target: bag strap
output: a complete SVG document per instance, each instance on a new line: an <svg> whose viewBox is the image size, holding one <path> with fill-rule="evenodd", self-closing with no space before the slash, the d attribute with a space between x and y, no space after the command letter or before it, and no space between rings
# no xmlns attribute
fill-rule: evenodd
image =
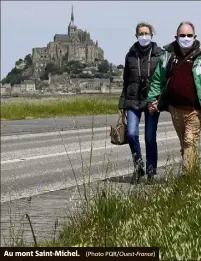
<svg viewBox="0 0 201 261"><path fill-rule="evenodd" d="M121 114L120 113L117 123L117 125L121 125L121 124L125 123L125 119L127 119L127 117L124 113L123 115Z"/></svg>
<svg viewBox="0 0 201 261"><path fill-rule="evenodd" d="M150 77L151 62L151 59L152 47L149 53L148 60L148 77ZM141 71L140 58L138 57L137 61L138 67L139 77L141 77Z"/></svg>

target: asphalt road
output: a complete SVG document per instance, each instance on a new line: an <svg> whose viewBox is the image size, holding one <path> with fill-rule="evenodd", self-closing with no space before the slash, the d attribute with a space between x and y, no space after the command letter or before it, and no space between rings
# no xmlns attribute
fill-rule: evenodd
<svg viewBox="0 0 201 261"><path fill-rule="evenodd" d="M18 135L24 133L36 133L49 132L61 130L67 130L88 128L95 127L103 127L108 125L115 124L117 120L117 115L99 115L97 116L83 116L56 118L41 119L21 120L5 121L1 121L1 136L5 136L17 134ZM160 120L162 122L171 120L169 113L161 113ZM144 117L142 117L141 122L144 122Z"/></svg>
<svg viewBox="0 0 201 261"><path fill-rule="evenodd" d="M120 146L111 145L109 136L110 130L110 125L115 124L117 120L117 115L111 115L109 116L91 116L71 118L30 120L14 121L7 121L1 122L1 192L2 222L3 236L8 238L8 227L10 218L18 212L18 222L20 216L29 213L36 224L36 234L41 235L41 229L45 228L44 236L52 229L53 223L56 217L61 217L61 207L71 209L74 204L72 198L78 199L79 197L76 185L81 185L85 182L92 181L100 181L106 178L112 178L117 183L118 177L129 175L133 169L130 151L128 145ZM178 139L172 125L169 114L161 113L158 130L159 168L165 165L173 159L179 161L180 157L179 152L179 144ZM144 120L143 117L140 126L140 137L143 156L145 156L144 137ZM158 179L164 175L164 170L159 171ZM27 228L28 237L30 240L30 229ZM12 208L12 216L10 211Z"/></svg>

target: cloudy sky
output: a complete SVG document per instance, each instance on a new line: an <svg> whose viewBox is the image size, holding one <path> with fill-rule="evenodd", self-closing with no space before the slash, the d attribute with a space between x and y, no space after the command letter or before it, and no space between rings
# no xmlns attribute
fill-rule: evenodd
<svg viewBox="0 0 201 261"><path fill-rule="evenodd" d="M176 28L181 21L186 20L192 21L196 25L198 38L201 40L201 21L200 17L201 1L166 1L162 2L156 1L72 1L3 1L1 4L1 78L5 77L10 70L15 66L15 61L32 52L32 47L42 47L46 46L48 42L53 41L54 34L59 33L67 33L67 28L70 20L71 6L73 3L74 9L75 22L78 28L85 29L90 32L93 40L98 40L99 44L104 50L105 58L116 65L124 63L124 58L126 53L135 40L135 26L140 21L146 21L154 25L156 32L154 39L160 46L169 43L173 38L175 34Z"/></svg>

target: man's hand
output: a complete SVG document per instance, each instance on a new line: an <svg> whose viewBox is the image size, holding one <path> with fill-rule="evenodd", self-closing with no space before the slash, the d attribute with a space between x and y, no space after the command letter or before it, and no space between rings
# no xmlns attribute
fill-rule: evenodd
<svg viewBox="0 0 201 261"><path fill-rule="evenodd" d="M148 103L148 109L150 114L152 114L157 111L158 113L159 111L157 107L158 103L158 101L154 101L156 102Z"/></svg>

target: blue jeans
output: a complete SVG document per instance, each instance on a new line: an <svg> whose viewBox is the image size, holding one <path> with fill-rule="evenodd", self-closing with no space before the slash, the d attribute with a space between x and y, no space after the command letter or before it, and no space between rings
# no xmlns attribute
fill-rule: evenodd
<svg viewBox="0 0 201 261"><path fill-rule="evenodd" d="M159 117L159 113L152 115L147 111L144 112L145 118L145 135L146 157L146 173L147 175L152 174L156 174L158 156L157 143L157 129ZM139 125L142 113L142 112L134 110L135 109L128 109L127 112L128 139L130 148L133 156L134 155L134 161L136 162L140 160L142 160L141 149L139 139Z"/></svg>

